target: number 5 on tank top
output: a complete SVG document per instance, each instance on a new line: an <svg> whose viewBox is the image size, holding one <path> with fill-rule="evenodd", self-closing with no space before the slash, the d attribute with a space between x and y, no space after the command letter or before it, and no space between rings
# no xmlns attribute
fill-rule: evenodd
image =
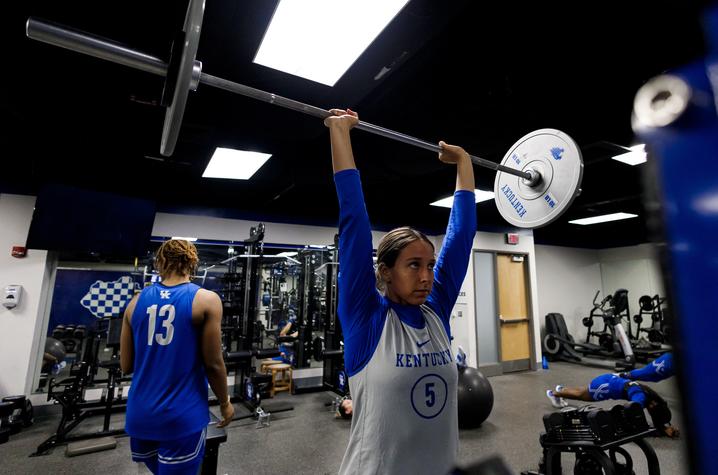
<svg viewBox="0 0 718 475"><path fill-rule="evenodd" d="M411 390L410 397L411 403L414 410L419 416L425 419L431 419L439 415L443 410L447 402L448 386L444 378L437 374L430 373L421 376L414 384Z"/></svg>
<svg viewBox="0 0 718 475"><path fill-rule="evenodd" d="M435 385L435 383L427 383L426 386L426 394L427 398L426 403L427 407L433 407L435 403L436 399L435 397L435 393L433 389Z"/></svg>
<svg viewBox="0 0 718 475"><path fill-rule="evenodd" d="M147 313L149 314L148 323L148 335L147 342L148 346L152 346L154 341L161 345L165 346L170 344L174 335L174 327L172 323L175 317L175 307L170 304L163 305L159 310L159 316L162 318L167 318L161 323L165 330L164 336L161 332L155 333L155 329L158 305L156 304L147 308Z"/></svg>

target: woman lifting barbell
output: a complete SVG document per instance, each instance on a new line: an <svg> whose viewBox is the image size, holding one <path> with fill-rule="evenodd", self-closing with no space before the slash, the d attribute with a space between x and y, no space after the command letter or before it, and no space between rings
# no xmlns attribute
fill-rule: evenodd
<svg viewBox="0 0 718 475"><path fill-rule="evenodd" d="M349 442L340 470L340 474L357 473L428 474L447 473L454 465L458 447L457 370L452 353L449 318L465 276L476 229L473 167L469 156L461 147L440 143L439 160L457 166L456 192L446 235L438 260L434 256L434 246L422 232L408 227L397 228L385 235L378 245L376 277L373 271L371 230L351 146L350 131L358 122L358 115L350 110L333 109L324 123L330 130L334 176L340 208L339 243L339 315L345 338L345 363L353 398L353 416Z"/></svg>

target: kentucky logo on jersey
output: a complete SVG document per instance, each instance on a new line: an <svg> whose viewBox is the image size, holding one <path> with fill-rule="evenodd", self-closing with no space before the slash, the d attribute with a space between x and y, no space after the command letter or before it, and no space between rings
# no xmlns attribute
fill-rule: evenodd
<svg viewBox="0 0 718 475"><path fill-rule="evenodd" d="M663 373L665 369L665 361L658 362L654 360L651 365L655 368L656 373L660 374L664 374Z"/></svg>
<svg viewBox="0 0 718 475"><path fill-rule="evenodd" d="M160 298L163 299L168 299L170 298L171 292L168 290L161 290L160 293Z"/></svg>
<svg viewBox="0 0 718 475"><path fill-rule="evenodd" d="M139 285L133 281L132 276L124 276L114 281L106 282L98 280L90 286L88 292L81 300L81 305L90 311L95 317L100 318L117 316L125 307L134 294L135 290L139 290Z"/></svg>
<svg viewBox="0 0 718 475"><path fill-rule="evenodd" d="M594 389L590 389L590 392L594 394L595 399L597 400L601 399L603 395L607 395L609 391L609 383L603 383L598 387Z"/></svg>

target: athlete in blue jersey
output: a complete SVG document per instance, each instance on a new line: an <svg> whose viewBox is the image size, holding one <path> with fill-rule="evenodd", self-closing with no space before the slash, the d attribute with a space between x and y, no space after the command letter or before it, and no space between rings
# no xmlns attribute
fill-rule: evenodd
<svg viewBox="0 0 718 475"><path fill-rule="evenodd" d="M641 368L635 369L626 373L621 373L622 377L635 381L659 382L675 375L672 353L668 352Z"/></svg>
<svg viewBox="0 0 718 475"><path fill-rule="evenodd" d="M234 409L229 401L226 379L226 372L221 351L220 330L222 315L222 304L218 295L191 283L190 278L198 261L196 247L188 241L172 239L162 244L157 252L155 265L163 281L146 288L133 298L125 311L121 337L121 367L125 374L134 373L127 405L126 430L129 435L133 461L145 463L154 474L198 474L204 455L206 430L209 420L207 381L221 403L222 420L217 427L226 426L234 417Z"/></svg>
<svg viewBox="0 0 718 475"><path fill-rule="evenodd" d="M585 387L564 387L559 385L554 389L546 392L553 406L558 408L567 406L563 398L586 401L626 400L638 403L649 412L655 428L668 437L675 438L679 437L679 431L670 424L672 414L665 400L649 387L622 377L616 374L606 373L595 378Z"/></svg>
<svg viewBox="0 0 718 475"><path fill-rule="evenodd" d="M451 349L450 314L464 280L476 230L473 166L468 155L462 148L440 142L439 160L457 167L456 191L448 227L439 256L435 257L434 245L423 233L408 227L394 229L383 237L377 246L377 269L375 274L372 257L373 251L371 231L358 172L355 167L349 131L358 123L357 113L334 109L325 122L330 131L334 176L340 208L339 240L338 313L344 334L345 364L352 396L352 422L349 442L340 469L340 474L447 474L454 466L458 448L457 369Z"/></svg>

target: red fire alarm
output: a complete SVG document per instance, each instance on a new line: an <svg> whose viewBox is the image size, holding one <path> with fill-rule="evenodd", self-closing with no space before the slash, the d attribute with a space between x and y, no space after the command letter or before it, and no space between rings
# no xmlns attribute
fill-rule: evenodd
<svg viewBox="0 0 718 475"><path fill-rule="evenodd" d="M506 236L506 243L512 245L517 245L519 242L519 235L516 233L507 233Z"/></svg>
<svg viewBox="0 0 718 475"><path fill-rule="evenodd" d="M26 248L22 246L13 246L12 249L11 253L12 257L21 258L26 256Z"/></svg>

